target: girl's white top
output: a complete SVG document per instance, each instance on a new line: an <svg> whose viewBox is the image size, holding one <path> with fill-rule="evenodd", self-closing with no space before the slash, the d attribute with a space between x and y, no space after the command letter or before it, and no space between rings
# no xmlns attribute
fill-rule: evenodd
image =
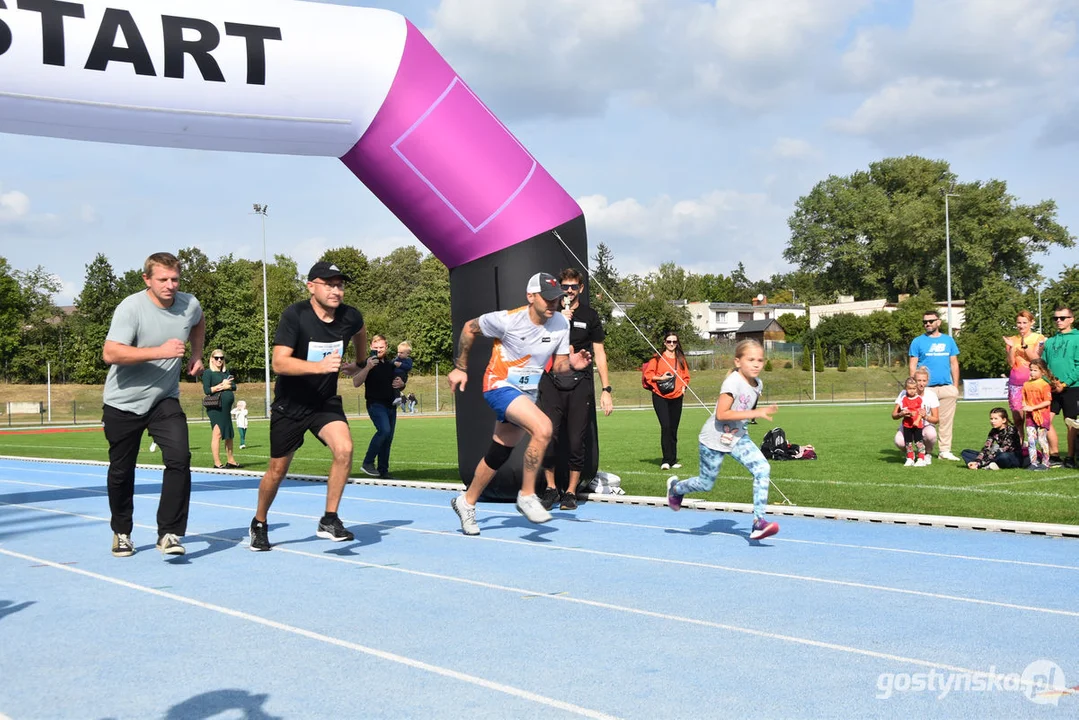
<svg viewBox="0 0 1079 720"><path fill-rule="evenodd" d="M719 421L714 412L703 426L699 435L699 443L711 449L729 453L746 432L748 420L735 420ZM749 384L739 371L728 375L721 387L720 394L733 396L731 410L738 411L750 410L755 406L762 392L763 384L758 377L755 382L755 386Z"/></svg>

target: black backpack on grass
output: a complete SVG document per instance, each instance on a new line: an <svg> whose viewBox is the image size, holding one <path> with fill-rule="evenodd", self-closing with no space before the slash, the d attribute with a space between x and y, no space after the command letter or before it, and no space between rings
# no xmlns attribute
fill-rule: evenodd
<svg viewBox="0 0 1079 720"><path fill-rule="evenodd" d="M767 460L791 460L795 458L798 448L788 443L784 430L779 427L775 427L767 433L762 441L761 448L762 453Z"/></svg>

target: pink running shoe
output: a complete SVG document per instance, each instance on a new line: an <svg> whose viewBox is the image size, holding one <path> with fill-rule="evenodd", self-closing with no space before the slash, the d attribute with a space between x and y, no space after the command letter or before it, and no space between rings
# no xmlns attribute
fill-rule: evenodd
<svg viewBox="0 0 1079 720"><path fill-rule="evenodd" d="M749 538L752 540L760 540L769 537L778 533L780 528L778 523L766 520L762 517L754 520Z"/></svg>
<svg viewBox="0 0 1079 720"><path fill-rule="evenodd" d="M670 476L667 481L667 493L668 505L673 511L677 511L681 509L684 496L674 493L673 490L674 485L678 482L678 476Z"/></svg>

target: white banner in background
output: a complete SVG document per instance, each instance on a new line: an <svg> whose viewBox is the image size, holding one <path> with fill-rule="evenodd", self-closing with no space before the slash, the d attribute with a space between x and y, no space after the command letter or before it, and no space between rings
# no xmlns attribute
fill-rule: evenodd
<svg viewBox="0 0 1079 720"><path fill-rule="evenodd" d="M979 379L963 379L964 399L968 400L1007 399L1008 395L1007 384L1007 378L983 378Z"/></svg>

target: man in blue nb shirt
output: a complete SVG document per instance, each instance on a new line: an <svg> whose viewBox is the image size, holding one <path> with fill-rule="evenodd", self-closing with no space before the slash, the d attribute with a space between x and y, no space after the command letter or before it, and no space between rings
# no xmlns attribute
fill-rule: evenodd
<svg viewBox="0 0 1079 720"><path fill-rule="evenodd" d="M953 338L940 332L941 319L938 310L928 310L923 315L924 334L913 339L909 351L909 372L912 377L919 366L927 367L929 374L929 384L939 399L938 456L941 460L960 461L951 451L953 422L959 391L959 366L958 361L959 349Z"/></svg>

